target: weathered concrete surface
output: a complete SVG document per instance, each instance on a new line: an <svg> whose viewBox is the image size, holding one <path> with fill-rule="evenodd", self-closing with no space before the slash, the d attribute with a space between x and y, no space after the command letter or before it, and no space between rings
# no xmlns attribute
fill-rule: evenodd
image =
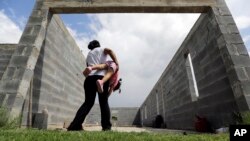
<svg viewBox="0 0 250 141"><path fill-rule="evenodd" d="M112 122L114 126L135 126L140 125L140 115L138 114L139 110L139 108L137 107L118 107L116 108L111 108Z"/></svg>
<svg viewBox="0 0 250 141"><path fill-rule="evenodd" d="M14 52L17 46L16 44L0 44L0 80L1 80L4 73L7 68L12 55ZM0 106L3 106L3 103L8 103L8 99L7 99L5 94L0 94ZM1 86L0 89L2 89Z"/></svg>
<svg viewBox="0 0 250 141"><path fill-rule="evenodd" d="M33 114L37 113L41 113L45 107L48 111L48 125L62 125L66 121L72 120L77 110L84 100L84 91L83 87L84 77L81 72L86 66L85 59L79 48L59 17L58 15L53 15L52 19L48 27L48 31L46 37L44 45L42 46L40 54L35 68L34 73L32 88L32 110ZM28 115L28 106L24 108L23 115L27 112ZM27 124L27 119L23 116L23 125ZM28 105L28 100L27 98L25 105Z"/></svg>
<svg viewBox="0 0 250 141"><path fill-rule="evenodd" d="M0 81L2 77L4 72L6 69L9 63L11 57L15 50L17 46L16 44L0 44Z"/></svg>
<svg viewBox="0 0 250 141"><path fill-rule="evenodd" d="M139 109L138 107L129 107L131 108L125 107L111 107L111 119L113 126L135 126L140 125L140 115L138 115ZM86 125L100 125L101 120L101 116L99 104L95 104L86 118L85 122L83 123Z"/></svg>
<svg viewBox="0 0 250 141"><path fill-rule="evenodd" d="M248 111L250 102L249 99L249 86L250 74L249 70L250 62L249 56L233 19L224 1L220 0L220 4L216 7L211 8L209 12L205 14L202 14L183 43L166 69L149 95L140 108L142 124L148 126L152 126L152 122L158 114L162 115L167 128L182 129L194 129L194 123L196 114L207 118L214 129L219 128L234 123L233 112ZM194 98L194 81L190 81L190 71L190 64L187 63L187 59L186 55L190 52L199 93L199 97ZM163 98L157 101L157 97L161 97Z"/></svg>
<svg viewBox="0 0 250 141"><path fill-rule="evenodd" d="M208 7L214 6L217 4L216 0L152 0L99 0L45 0L45 5L51 7L51 11L54 13L202 13L207 11Z"/></svg>

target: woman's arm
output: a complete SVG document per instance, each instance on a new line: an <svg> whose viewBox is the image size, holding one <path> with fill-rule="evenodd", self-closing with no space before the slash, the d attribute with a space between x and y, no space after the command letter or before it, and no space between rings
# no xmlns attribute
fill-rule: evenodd
<svg viewBox="0 0 250 141"><path fill-rule="evenodd" d="M117 58L115 54L111 49L107 48L104 49L104 54L108 55L106 54L110 55L110 56L112 59L117 65L118 67L119 65Z"/></svg>

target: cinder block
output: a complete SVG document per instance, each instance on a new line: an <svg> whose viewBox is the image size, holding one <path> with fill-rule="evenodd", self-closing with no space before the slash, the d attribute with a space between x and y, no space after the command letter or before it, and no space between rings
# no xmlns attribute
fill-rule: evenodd
<svg viewBox="0 0 250 141"><path fill-rule="evenodd" d="M228 7L226 6L219 6L221 7L217 7L220 15L225 16L231 16L231 13Z"/></svg>
<svg viewBox="0 0 250 141"><path fill-rule="evenodd" d="M238 78L235 80L245 81L250 79L250 77L247 72L245 68L243 67L241 68L235 68L235 70L237 74Z"/></svg>
<svg viewBox="0 0 250 141"><path fill-rule="evenodd" d="M23 78L22 80L31 81L32 77L33 77L34 71L29 69L24 69L23 75L22 79Z"/></svg>
<svg viewBox="0 0 250 141"><path fill-rule="evenodd" d="M239 34L239 31L236 25L219 25L220 29L223 34Z"/></svg>
<svg viewBox="0 0 250 141"><path fill-rule="evenodd" d="M32 127L34 128L43 129L47 129L48 127L48 114L42 113L33 113L33 119L32 117L33 121Z"/></svg>
<svg viewBox="0 0 250 141"><path fill-rule="evenodd" d="M11 93L9 94L13 93L16 93L19 86L20 80L14 79L10 80L8 80L0 81L0 93Z"/></svg>
<svg viewBox="0 0 250 141"><path fill-rule="evenodd" d="M250 60L249 56L241 55L238 56L232 55L230 56L235 67L250 67Z"/></svg>
<svg viewBox="0 0 250 141"><path fill-rule="evenodd" d="M41 25L35 25L31 24L33 25L27 25L25 28L24 33L27 35L34 35L34 36L38 34L40 31L42 27Z"/></svg>
<svg viewBox="0 0 250 141"><path fill-rule="evenodd" d="M28 25L33 25L31 26L38 25L42 25L43 20L47 17L39 17L41 16L37 17L31 15L29 18L27 26ZM41 27L42 26L38 27L41 28Z"/></svg>
<svg viewBox="0 0 250 141"><path fill-rule="evenodd" d="M39 9L40 10L41 9L43 5L43 1L41 0L37 0L34 7L34 11L35 9Z"/></svg>
<svg viewBox="0 0 250 141"><path fill-rule="evenodd" d="M238 107L240 111L249 111L249 106L248 105L250 104L246 103L249 101L247 101L245 96L244 95L240 95L242 96L236 98L236 102Z"/></svg>
<svg viewBox="0 0 250 141"><path fill-rule="evenodd" d="M240 35L241 34L226 34L222 35L224 36L226 42L232 44L243 44L243 41Z"/></svg>
<svg viewBox="0 0 250 141"><path fill-rule="evenodd" d="M250 95L250 81L249 80L247 81L242 82L242 88L245 96L246 95Z"/></svg>
<svg viewBox="0 0 250 141"><path fill-rule="evenodd" d="M250 96L248 95L246 95L245 98L247 102L248 106L249 108L250 106Z"/></svg>
<svg viewBox="0 0 250 141"><path fill-rule="evenodd" d="M7 67L5 71L5 75L4 73L2 80L7 80L12 79L16 70L16 67Z"/></svg>
<svg viewBox="0 0 250 141"><path fill-rule="evenodd" d="M244 70L249 77L250 75L250 67L244 67L245 70Z"/></svg>
<svg viewBox="0 0 250 141"><path fill-rule="evenodd" d="M27 62L29 57L27 56L12 56L11 61L10 59L9 67L21 67L26 66Z"/></svg>
<svg viewBox="0 0 250 141"><path fill-rule="evenodd" d="M32 45L35 44L36 39L39 38L35 35L29 35L23 34L21 37L20 42L19 40L19 44L23 45L24 44L28 44Z"/></svg>
<svg viewBox="0 0 250 141"><path fill-rule="evenodd" d="M217 15L215 16L217 21L218 21L218 24L227 25L231 24L235 24L234 20L232 16L223 16Z"/></svg>

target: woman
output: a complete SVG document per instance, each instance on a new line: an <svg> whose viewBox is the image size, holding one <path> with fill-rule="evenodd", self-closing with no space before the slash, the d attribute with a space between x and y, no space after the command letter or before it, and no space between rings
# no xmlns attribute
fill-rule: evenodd
<svg viewBox="0 0 250 141"><path fill-rule="evenodd" d="M96 93L97 93L98 91L99 103L101 112L101 121L102 129L103 131L110 130L111 130L110 114L110 110L108 102L108 100L109 94L108 96L109 81L105 82L103 85L103 93L99 93L96 84L97 80L102 79L105 74L107 70L103 69L105 70L95 70L90 72L86 78L84 83L85 97L85 101L82 105L78 110L74 119L68 128L67 127L68 131L79 130L83 130L82 125L87 115L93 106L95 101ZM90 50L86 58L87 66L91 66L104 63L108 61L107 60L108 55L109 55L119 68L119 65L116 57L114 53L111 49L105 48L101 48L99 42L96 40L94 40L89 43L88 47Z"/></svg>

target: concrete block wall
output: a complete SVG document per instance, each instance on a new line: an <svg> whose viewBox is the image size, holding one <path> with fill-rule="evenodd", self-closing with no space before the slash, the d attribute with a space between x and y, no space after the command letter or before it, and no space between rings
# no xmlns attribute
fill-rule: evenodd
<svg viewBox="0 0 250 141"><path fill-rule="evenodd" d="M110 108L111 112L111 121L114 127L115 126L135 126L140 125L140 116L138 115L139 111L139 108L137 107L112 107ZM95 104L86 118L84 124L89 125L101 125L101 116L99 104Z"/></svg>
<svg viewBox="0 0 250 141"><path fill-rule="evenodd" d="M14 52L4 73L0 82L0 94L3 100L0 104L10 109L10 115L13 117L19 117L22 113L24 102L30 89L30 85L34 74L34 70L41 48L44 43L44 40L47 32L47 26L50 20L51 15L49 11L48 7L44 7L43 0L37 0L30 17L18 44Z"/></svg>
<svg viewBox="0 0 250 141"><path fill-rule="evenodd" d="M12 55L14 52L17 46L16 44L0 44L0 80L1 80L4 73L7 68ZM7 96L4 94L0 94L0 106L4 106L4 104L2 103L7 103L8 101L5 97Z"/></svg>
<svg viewBox="0 0 250 141"><path fill-rule="evenodd" d="M139 114L138 116L139 108L135 107L118 107L116 108L111 108L112 122L114 126L136 126L140 124L139 119Z"/></svg>
<svg viewBox="0 0 250 141"><path fill-rule="evenodd" d="M2 77L4 72L6 69L9 63L11 57L15 50L17 46L16 44L0 44L0 81Z"/></svg>
<svg viewBox="0 0 250 141"><path fill-rule="evenodd" d="M234 22L226 26L220 22L232 22L233 20L232 15L222 18L218 13L218 9L210 9L210 11L202 14L179 49L176 53L172 60L163 73L153 89L140 108L141 114L141 124L145 126L152 126L152 123L157 115L162 115L167 128L182 129L194 129L194 123L196 114L207 118L213 128L219 128L234 123L233 112L244 111L243 106L247 111L249 103L246 98L248 93L244 93L235 90L236 88L234 83L238 82L237 84L241 83L246 84L249 82L248 72L247 71L250 64L250 60L245 47L241 39L236 26ZM191 78L190 64L187 60L187 55L190 54L193 65L195 75L199 94L199 96L194 95L194 85L195 81ZM227 50L222 48L222 45L226 46L228 42L240 42ZM230 73L240 69L237 65L241 66L241 73ZM233 48L238 56L231 55L229 51L233 52ZM229 58L237 60L237 63L227 59ZM241 102L236 96L241 94ZM223 34L229 30L233 32L231 33ZM225 10L226 7L225 2L222 5ZM246 87L243 91L248 91ZM162 99L156 99L162 96Z"/></svg>
<svg viewBox="0 0 250 141"><path fill-rule="evenodd" d="M230 83L231 86L233 90L235 99L236 99L237 105L239 107L240 111L249 111L250 107L250 62L249 55L240 34L228 7L226 5L224 0L217 0L218 5L217 7L213 7L213 10L216 16L215 15L217 23L218 21L220 31L222 32L221 36L219 36L217 40L226 69Z"/></svg>
<svg viewBox="0 0 250 141"><path fill-rule="evenodd" d="M41 113L43 109L48 109L48 122L49 126L55 125L62 126L65 121L71 121L75 114L77 110L84 101L84 94L83 83L85 78L82 74L82 70L86 67L85 59L79 48L72 37L69 33L58 15L53 15L53 16L48 26L48 31L46 35L45 41L41 49L38 60L35 67L33 80L31 85L32 91L32 110L33 114ZM27 124L28 104L29 98L27 94L23 111L23 125Z"/></svg>

